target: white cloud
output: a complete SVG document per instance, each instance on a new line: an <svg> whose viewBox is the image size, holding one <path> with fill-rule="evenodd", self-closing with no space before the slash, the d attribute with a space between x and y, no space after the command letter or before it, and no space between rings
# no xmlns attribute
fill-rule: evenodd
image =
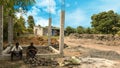
<svg viewBox="0 0 120 68"><path fill-rule="evenodd" d="M86 17L84 12L79 9L77 9L71 12L69 12L67 13L65 19L66 17L66 22L65 20L66 24L65 22L66 26L70 26L70 25L75 27L80 25L84 23L83 21L85 20L85 16Z"/></svg>
<svg viewBox="0 0 120 68"><path fill-rule="evenodd" d="M33 6L32 9L27 12L27 16L31 15L35 16L39 15L37 14L40 13L40 9L35 6Z"/></svg>
<svg viewBox="0 0 120 68"><path fill-rule="evenodd" d="M34 17L34 20L36 25L47 26L48 25L48 20L39 15L39 13L41 13L41 9L43 10L43 12L47 12L47 13L50 13L49 10L51 11L51 14L56 14L57 11L56 11L56 3L55 0L36 0L36 4L34 6L32 6L32 8L26 14L22 14L18 12L18 13L16 13L16 16L19 17L22 15L25 19L26 22L27 22L27 18L29 15L32 15ZM42 8L40 9L40 8Z"/></svg>
<svg viewBox="0 0 120 68"><path fill-rule="evenodd" d="M20 18L21 14L22 13L17 13L19 12L15 13L15 15L18 17L16 18Z"/></svg>
<svg viewBox="0 0 120 68"><path fill-rule="evenodd" d="M48 19L45 19L41 17L37 17L36 24L36 25L40 25L44 27L47 26L48 26Z"/></svg>
<svg viewBox="0 0 120 68"><path fill-rule="evenodd" d="M40 7L44 7L43 10L49 13L50 10L52 14L55 14L56 13L55 9L56 11L56 4L55 0L36 0L37 2L36 1L36 6Z"/></svg>

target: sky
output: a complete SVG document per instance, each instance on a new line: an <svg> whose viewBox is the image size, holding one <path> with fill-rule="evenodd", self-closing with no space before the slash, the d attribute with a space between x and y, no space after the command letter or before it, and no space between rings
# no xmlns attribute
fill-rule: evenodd
<svg viewBox="0 0 120 68"><path fill-rule="evenodd" d="M36 0L36 3L32 6L30 6L28 11L24 14L25 13L20 13L18 12L16 13L17 17L20 17L21 14L25 19L27 22L27 17L30 15L32 15L34 19L35 23L35 25L40 25L44 27L44 26L48 26L48 18L51 17L52 19L52 26L60 27L60 13L61 9L64 9L65 11L65 27L70 26L74 28L79 27L77 26L82 26L88 28L86 27L91 27L90 21L91 23L91 17L93 14L97 14L104 11L114 10L116 13L120 13L120 5L119 0L65 0L65 7L61 7L62 2L63 4L62 0Z"/></svg>

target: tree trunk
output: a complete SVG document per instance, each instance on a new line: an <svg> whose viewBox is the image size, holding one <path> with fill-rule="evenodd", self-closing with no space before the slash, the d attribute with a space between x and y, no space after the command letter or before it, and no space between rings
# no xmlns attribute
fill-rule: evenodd
<svg viewBox="0 0 120 68"><path fill-rule="evenodd" d="M10 15L9 17L8 28L8 43L11 44L12 44L13 40L13 19Z"/></svg>
<svg viewBox="0 0 120 68"><path fill-rule="evenodd" d="M3 46L3 6L0 5L0 54L2 54Z"/></svg>

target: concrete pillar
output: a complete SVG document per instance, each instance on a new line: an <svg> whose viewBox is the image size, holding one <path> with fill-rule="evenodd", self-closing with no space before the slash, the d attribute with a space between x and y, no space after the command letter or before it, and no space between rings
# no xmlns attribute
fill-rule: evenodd
<svg viewBox="0 0 120 68"><path fill-rule="evenodd" d="M64 28L65 16L65 11L62 10L61 12L60 19L60 35L59 44L59 48L60 54L65 54L63 53L64 45Z"/></svg>
<svg viewBox="0 0 120 68"><path fill-rule="evenodd" d="M8 28L8 43L11 44L12 44L13 40L13 19L10 15L9 17Z"/></svg>
<svg viewBox="0 0 120 68"><path fill-rule="evenodd" d="M51 34L52 36L51 32L52 34L51 30L52 32L51 28L52 18L49 18L49 22L48 31L48 45L51 45Z"/></svg>
<svg viewBox="0 0 120 68"><path fill-rule="evenodd" d="M0 54L2 54L3 46L3 6L0 5Z"/></svg>

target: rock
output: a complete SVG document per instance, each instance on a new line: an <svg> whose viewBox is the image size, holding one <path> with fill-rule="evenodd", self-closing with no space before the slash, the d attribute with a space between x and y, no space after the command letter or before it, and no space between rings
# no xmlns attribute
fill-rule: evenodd
<svg viewBox="0 0 120 68"><path fill-rule="evenodd" d="M68 57L64 60L65 61L59 64L60 66L64 66L75 65L80 65L81 61L77 58L74 56L70 57L68 59Z"/></svg>
<svg viewBox="0 0 120 68"><path fill-rule="evenodd" d="M72 64L73 64L77 65L81 63L81 62L78 58L77 59L74 55L70 60Z"/></svg>

